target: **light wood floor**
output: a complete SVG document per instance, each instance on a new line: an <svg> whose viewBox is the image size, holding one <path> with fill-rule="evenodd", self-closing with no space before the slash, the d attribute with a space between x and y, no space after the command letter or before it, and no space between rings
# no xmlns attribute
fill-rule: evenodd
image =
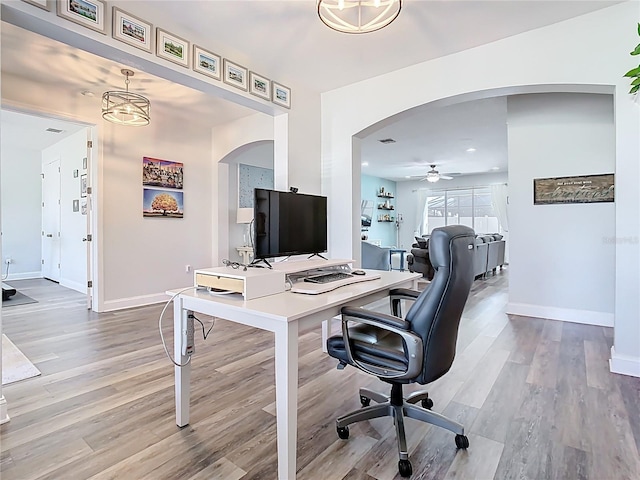
<svg viewBox="0 0 640 480"><path fill-rule="evenodd" d="M103 314L87 312L83 296L43 280L11 282L23 293L37 299L40 303L2 309L3 331L42 371L42 376L3 387L12 420L1 427L1 479L276 479L276 454L273 337L268 333L218 320L206 342L198 338L192 373L191 425L179 430L174 423L173 370L161 346L157 326L161 305ZM610 374L607 367L613 329L518 317L507 318L503 311L507 300L507 271L476 281L461 324L457 358L451 371L428 388L437 410L464 423L471 445L467 451L456 451L453 433L409 419L406 424L414 479L640 479L640 379ZM334 417L359 407L358 387L386 388L382 383L351 368L335 370L336 362L321 352L319 330L301 334L299 395L298 478L325 480L388 480L397 478L397 452L392 419L387 418L353 425L349 441L337 439ZM171 318L165 317L164 330L171 342Z"/></svg>

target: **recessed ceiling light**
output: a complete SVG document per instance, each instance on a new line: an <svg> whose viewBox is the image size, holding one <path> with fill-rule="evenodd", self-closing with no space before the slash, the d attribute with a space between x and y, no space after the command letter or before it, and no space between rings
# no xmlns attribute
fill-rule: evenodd
<svg viewBox="0 0 640 480"><path fill-rule="evenodd" d="M476 151L476 148L472 147L470 147L466 149L467 154L468 153L472 153Z"/></svg>
<svg viewBox="0 0 640 480"><path fill-rule="evenodd" d="M405 176L406 179L410 179L411 177L412 176L407 176L409 175Z"/></svg>
<svg viewBox="0 0 640 480"><path fill-rule="evenodd" d="M497 166L493 166L495 167L491 167L491 170L498 170L501 168Z"/></svg>
<svg viewBox="0 0 640 480"><path fill-rule="evenodd" d="M81 95L88 97L94 97L94 93L90 91L86 90L81 92Z"/></svg>
<svg viewBox="0 0 640 480"><path fill-rule="evenodd" d="M361 165L364 166L368 166L369 164L369 163L365 161L366 162L362 162Z"/></svg>
<svg viewBox="0 0 640 480"><path fill-rule="evenodd" d="M52 128L47 128L45 131L58 134L62 133L64 130Z"/></svg>

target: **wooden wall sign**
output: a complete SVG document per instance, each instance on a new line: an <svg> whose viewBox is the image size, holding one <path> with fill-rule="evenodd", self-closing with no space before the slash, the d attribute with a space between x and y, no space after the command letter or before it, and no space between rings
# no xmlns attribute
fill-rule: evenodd
<svg viewBox="0 0 640 480"><path fill-rule="evenodd" d="M534 179L534 205L551 204L582 203L591 203L614 202L614 174L602 174L598 175Z"/></svg>

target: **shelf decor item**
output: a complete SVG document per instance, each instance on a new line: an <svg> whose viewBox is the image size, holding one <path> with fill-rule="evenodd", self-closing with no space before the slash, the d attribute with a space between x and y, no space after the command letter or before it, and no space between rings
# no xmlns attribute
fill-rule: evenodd
<svg viewBox="0 0 640 480"><path fill-rule="evenodd" d="M57 6L57 15L68 20L106 35L105 8L105 2L101 0L60 0L56 2Z"/></svg>
<svg viewBox="0 0 640 480"><path fill-rule="evenodd" d="M291 90L287 87L275 82L272 82L272 102L287 108L291 108Z"/></svg>
<svg viewBox="0 0 640 480"><path fill-rule="evenodd" d="M152 25L114 6L113 9L113 29L112 34L113 38L151 53L152 51L152 35L153 29Z"/></svg>
<svg viewBox="0 0 640 480"><path fill-rule="evenodd" d="M188 41L174 35L157 27L156 32L156 55L161 58L168 60L184 67L189 68L189 48L190 44Z"/></svg>
<svg viewBox="0 0 640 480"><path fill-rule="evenodd" d="M245 91L248 89L248 77L246 68L234 63L229 60L225 58L224 61L224 72L223 81L228 84Z"/></svg>
<svg viewBox="0 0 640 480"><path fill-rule="evenodd" d="M217 80L221 80L221 57L194 44L193 52L194 50L193 66L193 70L197 72L208 76Z"/></svg>

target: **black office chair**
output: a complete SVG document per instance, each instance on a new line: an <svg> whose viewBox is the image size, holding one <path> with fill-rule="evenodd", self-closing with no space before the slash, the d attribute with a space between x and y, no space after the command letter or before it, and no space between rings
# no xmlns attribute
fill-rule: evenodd
<svg viewBox="0 0 640 480"><path fill-rule="evenodd" d="M388 395L360 388L360 400L363 408L338 418L336 422L338 436L343 439L349 438L348 424L385 416L394 417L399 451L399 474L405 478L411 475L412 467L408 457L403 418L405 416L442 427L456 433L455 442L458 448L466 449L469 444L462 425L429 409L434 405L427 392L416 392L403 399L402 385L410 383L428 384L446 374L454 361L459 322L473 281L473 257L475 249L475 235L473 230L465 226L457 225L433 229L430 241L430 260L436 271L433 280L423 292L406 289L394 289L390 296L393 315L348 306L342 307L342 335L330 337L327 342L328 354L340 361L339 368L352 365L391 384L391 391ZM401 300L414 300L413 304L403 320L400 311ZM371 399L379 404L370 406ZM421 401L422 408L414 404Z"/></svg>

